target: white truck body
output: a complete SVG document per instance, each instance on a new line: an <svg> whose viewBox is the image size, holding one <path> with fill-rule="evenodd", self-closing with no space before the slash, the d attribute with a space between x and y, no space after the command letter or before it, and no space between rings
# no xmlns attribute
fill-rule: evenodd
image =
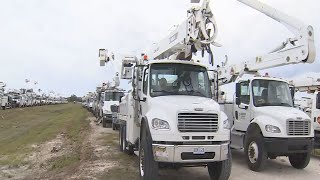
<svg viewBox="0 0 320 180"><path fill-rule="evenodd" d="M139 101L133 95L133 91L131 91L123 98L120 104L118 118L126 123L126 140L130 146L138 147L140 136L141 126L146 126L152 137L152 143L154 160L158 162L188 164L207 163L228 160L230 133L227 117L220 109L219 104L209 97L200 97L202 96L184 94L170 95L170 94L153 97L152 92L156 92L155 90L158 82L157 78L162 76L167 78L168 82L172 83L169 75L163 74L159 71L160 74L153 74L153 67L156 65L163 65L168 67L181 66L193 66L193 68L202 68L206 74L206 67L192 61L170 60L154 60L146 64L140 72L144 72L142 75L143 82L138 80L137 89L138 97L145 100ZM158 129L154 127L154 121L160 121L168 123L169 129ZM215 154L206 158L201 158L201 155L205 157L205 154ZM193 79L192 83L196 83L197 79ZM150 87L143 91L144 86ZM188 154L190 158L184 156ZM209 78L204 81L208 82ZM150 75L153 79L149 79Z"/></svg>

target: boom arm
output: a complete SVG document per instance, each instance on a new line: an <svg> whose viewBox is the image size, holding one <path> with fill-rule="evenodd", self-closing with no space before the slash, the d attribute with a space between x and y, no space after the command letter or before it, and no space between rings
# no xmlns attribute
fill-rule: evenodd
<svg viewBox="0 0 320 180"><path fill-rule="evenodd" d="M210 48L210 44L217 46L221 46L214 41L218 32L216 22L213 14L209 5L210 0L203 0L202 6L195 6L188 10L189 17L166 37L153 47L148 54L150 59L167 59L165 58L184 60L189 60L192 58L192 54L200 50L204 53L205 49L212 57L212 53ZM193 3L200 1L192 1ZM211 25L210 29L207 27ZM212 64L214 62L210 61Z"/></svg>
<svg viewBox="0 0 320 180"><path fill-rule="evenodd" d="M100 62L100 66L105 66L106 63L111 62L111 63L115 62L114 56L112 52L110 55L109 55L106 50L107 49L99 49L99 56ZM117 68L115 64L113 64L114 70L115 68L116 73L115 77L114 77L112 82L111 87L118 87L120 84L119 74L119 70Z"/></svg>
<svg viewBox="0 0 320 180"><path fill-rule="evenodd" d="M256 72L260 70L292 64L305 63L313 63L315 59L316 52L315 51L314 36L314 32L312 26L307 26L302 23L298 20L283 13L267 5L256 0L237 0L248 6L266 15L282 24L288 28L295 36L294 38L289 38L278 47L269 53L264 55L258 56L251 60L243 62L238 64L230 65L226 65L226 62L222 67L218 67L219 79L219 84L226 84L235 81L237 77L247 72Z"/></svg>
<svg viewBox="0 0 320 180"><path fill-rule="evenodd" d="M308 78L301 78L293 80L290 81L290 84L294 85L295 90L297 90L301 92L310 92L320 90L320 78L306 77Z"/></svg>

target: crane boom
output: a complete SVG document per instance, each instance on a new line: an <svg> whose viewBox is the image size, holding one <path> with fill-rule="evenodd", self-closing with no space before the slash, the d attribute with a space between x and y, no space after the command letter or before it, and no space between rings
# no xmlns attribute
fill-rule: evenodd
<svg viewBox="0 0 320 180"><path fill-rule="evenodd" d="M282 24L288 28L295 36L294 38L289 38L278 47L269 53L261 56L257 56L251 60L243 62L238 64L228 65L226 63L222 66L218 68L219 77L219 81L220 85L230 83L236 80L237 77L247 72L255 72L266 69L288 65L292 64L305 63L313 63L315 60L316 51L315 53L314 34L313 27L304 25L303 23L298 20L283 13L270 6L256 0L237 0L248 6L266 15Z"/></svg>
<svg viewBox="0 0 320 180"><path fill-rule="evenodd" d="M166 37L159 42L159 43L152 47L151 52L148 53L149 59L166 59L168 58L178 60L190 60L192 57L192 53L199 51L207 51L212 57L212 53L210 48L210 44L217 46L222 46L214 41L216 37L218 32L217 25L209 4L211 0L203 0L202 6L194 6L188 10L188 18L184 21L173 31ZM212 65L214 63L211 61ZM195 1L191 1L194 3Z"/></svg>
<svg viewBox="0 0 320 180"><path fill-rule="evenodd" d="M111 62L111 63L115 62L114 55L113 53L109 54L108 53L106 49L99 49L99 56L100 62L100 66L105 66L106 63ZM111 86L112 87L118 87L120 84L119 74L119 70L117 69L116 65L113 64L113 67L116 73L115 76L112 81Z"/></svg>
<svg viewBox="0 0 320 180"><path fill-rule="evenodd" d="M308 78L302 78L291 80L290 83L291 84L294 86L295 90L302 92L310 92L319 91L320 89L320 78L306 77Z"/></svg>

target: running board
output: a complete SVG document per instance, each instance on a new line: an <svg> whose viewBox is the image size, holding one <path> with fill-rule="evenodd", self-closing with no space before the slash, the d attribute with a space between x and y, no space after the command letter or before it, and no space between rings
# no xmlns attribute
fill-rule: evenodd
<svg viewBox="0 0 320 180"><path fill-rule="evenodd" d="M244 138L245 134L244 132L240 132L233 129L231 132L231 148L238 149L242 149L244 146L243 141L244 143Z"/></svg>

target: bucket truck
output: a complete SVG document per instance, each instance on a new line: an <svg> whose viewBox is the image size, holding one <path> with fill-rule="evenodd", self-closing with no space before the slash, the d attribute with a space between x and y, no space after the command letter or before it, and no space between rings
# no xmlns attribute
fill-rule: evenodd
<svg viewBox="0 0 320 180"><path fill-rule="evenodd" d="M8 102L8 96L5 95L5 89L3 89L7 86L6 85L4 82L0 82L0 101L1 109L4 110L6 109Z"/></svg>
<svg viewBox="0 0 320 180"><path fill-rule="evenodd" d="M119 78L129 80L132 86L128 94L121 99L118 116L122 123L119 132L119 146L121 151L131 154L139 154L139 164L140 180L158 180L158 166L164 167L201 166L207 167L211 180L225 180L229 178L231 170L231 157L229 145L230 139L230 130L226 114L221 111L217 102L212 99L211 86L207 67L194 60L193 53L199 51L208 52L211 58L210 44L220 46L214 41L217 34L217 27L208 0L204 0L202 6L196 6L189 9L187 19L152 49L150 53L142 55L142 59L134 56L127 56L122 59L122 66ZM100 53L100 61L103 66L106 60L106 55ZM209 31L208 26L214 27ZM214 59L210 58L210 63Z"/></svg>
<svg viewBox="0 0 320 180"><path fill-rule="evenodd" d="M309 163L313 140L314 135L312 123L309 116L295 108L294 108L288 82L284 80L267 76L260 76L258 72L260 70L293 64L304 63L313 63L315 58L314 32L312 26L306 26L299 21L267 5L255 0L238 0L241 2L261 12L282 24L292 31L295 36L294 38L289 38L277 48L273 51L265 55L257 56L251 60L232 65L225 64L217 69L218 73L219 86L233 82L236 83L234 100L231 102L220 103L232 125L231 134L231 148L243 149L246 156L246 161L250 169L254 171L261 171L265 165L268 158L274 159L278 156L288 156L291 164L294 168L301 169L305 168Z"/></svg>
<svg viewBox="0 0 320 180"><path fill-rule="evenodd" d="M99 58L104 60L100 61L100 65L104 67L104 63L108 63L109 62L113 63L113 67L116 73L114 78L113 78L112 82L103 83L103 103L99 116L101 118L103 127L107 127L107 126L111 125L112 129L115 130L119 128L119 121L117 117L118 108L119 104L120 98L124 96L124 90L120 89L119 86L120 84L119 71L117 68L116 61L115 61L113 53L109 54L107 52L105 49L99 49Z"/></svg>
<svg viewBox="0 0 320 180"><path fill-rule="evenodd" d="M312 121L314 126L314 137L315 135L314 146L316 148L320 148L320 78L316 78L308 77L306 78L302 78L295 80L289 81L294 85L294 89L299 92L306 92L309 94L308 95L299 99L295 99L295 104L298 105L298 108L308 114Z"/></svg>

